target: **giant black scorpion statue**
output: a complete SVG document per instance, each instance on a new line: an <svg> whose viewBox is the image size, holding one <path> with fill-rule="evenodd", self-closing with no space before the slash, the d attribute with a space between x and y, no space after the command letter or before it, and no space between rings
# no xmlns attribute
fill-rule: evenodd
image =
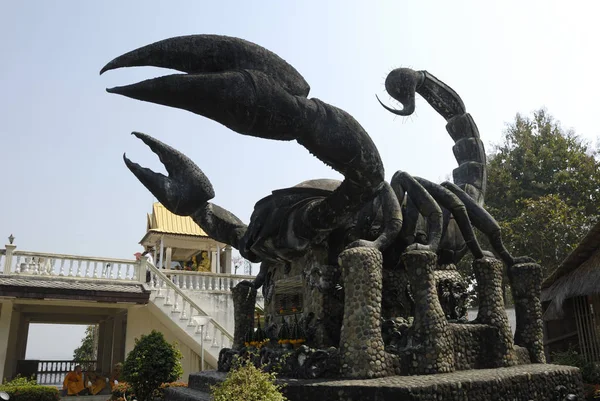
<svg viewBox="0 0 600 401"><path fill-rule="evenodd" d="M345 177L343 181L327 179L305 181L293 187L274 191L256 203L249 225L210 201L215 195L211 183L196 164L179 151L145 134L134 132L158 156L168 172L168 177L132 162L124 155L125 165L170 212L192 218L210 237L234 247L248 260L262 264L255 281L239 283L232 291L236 307L234 345L220 350L219 368L226 371L234 357L265 341L272 345L260 349L260 358L275 363L284 350L273 332L279 327L278 339L293 339L295 348L290 369L298 377L323 377L330 373L354 378L379 377L391 374L426 374L450 372L454 370L512 366L517 363L543 363L540 293L541 269L528 257L513 258L503 245L499 225L483 207L486 184L486 156L476 125L460 98L451 88L427 72L403 68L392 71L385 81L386 92L403 106L399 111L382 104L391 113L407 117L414 112L417 92L447 121L446 129L455 142L453 149L459 167L453 171L453 182L436 183L398 171L387 184L378 150L366 131L350 114L318 99L308 98L309 85L295 69L271 51L241 39L212 35L196 35L168 39L131 51L109 62L100 72L126 67L149 66L168 68L184 72L107 90L132 98L191 111L222 124L240 134L275 140L294 140ZM307 300L299 320L297 307L292 307L294 326L292 338L280 333L289 332L282 307L276 313L272 304L268 329L254 328L254 303L257 288L264 288L266 312L275 279L279 283L291 278L302 283L295 295ZM464 319L463 289L445 275L444 265L454 265L469 252L473 255L480 302L476 324L452 323ZM517 326L513 337L508 322L502 294L503 263L507 266L516 306ZM409 315L405 305L395 311L383 304L402 304L412 289L415 298ZM488 237L492 251L483 251L474 234L475 227ZM527 351L517 356L517 345ZM291 293L281 293L280 303Z"/></svg>
<svg viewBox="0 0 600 401"><path fill-rule="evenodd" d="M106 91L137 99L187 110L216 121L241 134L276 140L295 140L322 161L345 176L345 180L311 180L287 189L277 190L257 203L248 226L228 211L209 201L215 195L210 181L190 159L175 149L145 134L133 132L158 155L168 173L168 177L144 168L124 157L126 165L150 192L173 213L192 217L212 238L235 247L247 260L264 263L253 285L258 288L263 284L267 265L291 261L311 246L330 242L335 233L342 233L333 252L356 246L374 247L382 251L392 248L396 256L409 249L426 249L439 253L440 263L456 263L469 249L477 259L485 255L472 232L474 226L487 235L497 254L510 266L517 262L503 246L498 225L482 206L486 187L485 153L477 128L459 96L449 87L426 71L415 71L404 68L391 71L385 82L386 92L404 106L403 110L385 109L405 117L415 110L415 92L419 94L448 121L447 130L455 141L454 152L459 166L454 172L454 183L447 182L439 184L401 172L396 173L389 184L384 181L384 169L378 150L363 127L347 112L315 98L308 98L309 85L295 69L275 54L257 45L241 39L214 35L194 35L163 40L127 53L109 62L100 72L126 67L153 66L174 69L186 73L165 76L122 87L111 88Z"/></svg>

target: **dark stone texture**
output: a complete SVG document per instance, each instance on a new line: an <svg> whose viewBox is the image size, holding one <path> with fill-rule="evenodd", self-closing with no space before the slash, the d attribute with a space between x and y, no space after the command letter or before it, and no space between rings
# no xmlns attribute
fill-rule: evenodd
<svg viewBox="0 0 600 401"><path fill-rule="evenodd" d="M513 338L504 304L502 285L504 266L500 260L489 258L475 260L473 263L473 268L478 285L477 289L478 291L479 307L476 322L481 324L485 324L495 328L490 334L488 340L493 348L493 354L490 355L488 367L498 367L511 366L517 363L514 353L514 345Z"/></svg>
<svg viewBox="0 0 600 401"><path fill-rule="evenodd" d="M460 371L445 374L417 376L395 376L382 378L358 380L279 380L280 384L285 384L284 393L290 401L322 400L333 401L417 401L432 400L455 401L480 401L484 400L497 401L550 401L556 399L556 387L563 384L569 392L577 395L579 400L583 400L583 386L579 370L573 367L542 364L535 364L503 368ZM189 388L206 391L209 384L224 380L226 374L208 371L190 375ZM184 401L184 399L175 398L170 395L180 389L167 392L167 401Z"/></svg>
<svg viewBox="0 0 600 401"><path fill-rule="evenodd" d="M541 266L534 263L523 263L509 267L508 271L508 275L511 286L515 306L516 322L516 327L514 340L515 344L525 347L528 351L532 362L537 363L545 363L546 361L543 343L543 328L542 311L540 299L541 295L541 285L542 279Z"/></svg>
<svg viewBox="0 0 600 401"><path fill-rule="evenodd" d="M211 397L209 392L202 391L189 388L177 388L173 387L165 389L165 400L174 401L210 401Z"/></svg>
<svg viewBox="0 0 600 401"><path fill-rule="evenodd" d="M341 329L340 345L341 367L341 376L349 378L370 378L386 376L394 373L394 365L393 358L384 351L381 327L381 303L382 281L381 269L382 263L382 256L380 252L371 248L352 248L341 253L339 257L345 288L344 324Z"/></svg>
<svg viewBox="0 0 600 401"><path fill-rule="evenodd" d="M435 269L434 275L437 285L437 291L441 306L448 321L456 321L465 322L468 317L468 310L467 306L468 296L468 284L457 270L455 266L452 264Z"/></svg>
<svg viewBox="0 0 600 401"><path fill-rule="evenodd" d="M414 321L408 332L408 344L404 350L398 350L399 354L406 356L409 374L427 374L452 372L455 368L454 361L454 341L442 308L439 302L434 275L434 269L437 257L435 253L424 251L408 251L403 256L404 264L409 267L408 274L415 303L415 312Z"/></svg>
<svg viewBox="0 0 600 401"><path fill-rule="evenodd" d="M249 330L254 328L254 318L257 290L252 286L248 285L248 283L241 282L232 289L232 295L234 307L234 333L233 348L240 348L244 346L244 337Z"/></svg>

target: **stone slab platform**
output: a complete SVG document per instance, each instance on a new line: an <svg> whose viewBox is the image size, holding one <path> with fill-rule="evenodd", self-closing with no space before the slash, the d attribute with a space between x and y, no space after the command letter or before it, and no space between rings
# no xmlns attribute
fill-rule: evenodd
<svg viewBox="0 0 600 401"><path fill-rule="evenodd" d="M416 401L429 400L462 401L488 400L501 401L544 401L556 399L555 387L562 384L572 393L576 394L579 400L583 400L583 387L580 373L577 368L546 364L531 364L506 368L459 371L451 373L421 376L395 376L376 379L362 380L279 380L285 387L285 394L290 401L312 401L316 400L341 401L388 401L397 400ZM204 395L209 391L209 387L225 379L225 374L213 370L191 374L189 378L189 387L200 395ZM186 390L186 394L177 395L178 387L167 391L166 401L182 400L193 401L193 391Z"/></svg>

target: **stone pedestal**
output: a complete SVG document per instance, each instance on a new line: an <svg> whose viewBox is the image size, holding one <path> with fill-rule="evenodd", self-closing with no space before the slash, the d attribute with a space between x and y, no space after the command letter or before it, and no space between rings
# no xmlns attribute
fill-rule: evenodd
<svg viewBox="0 0 600 401"><path fill-rule="evenodd" d="M504 304L502 284L504 264L499 260L490 258L477 259L473 263L473 268L478 286L478 293L479 307L478 311L477 322L481 324L485 324L495 328L495 338L490 338L489 356L487 359L490 365L486 367L501 367L512 366L516 364L513 339Z"/></svg>
<svg viewBox="0 0 600 401"><path fill-rule="evenodd" d="M235 349L241 349L244 345L244 337L248 330L254 328L254 316L257 291L253 286L243 282L232 288L232 295L234 307L234 336L232 348Z"/></svg>
<svg viewBox="0 0 600 401"><path fill-rule="evenodd" d="M541 304L540 300L541 294L542 273L540 265L533 263L524 263L512 266L508 271L508 275L515 306L516 322L516 330L514 340L515 344L523 347L527 349L532 363L546 363L543 345L543 325Z"/></svg>
<svg viewBox="0 0 600 401"><path fill-rule="evenodd" d="M454 371L454 342L445 316L439 301L434 274L437 259L437 255L433 252L416 250L404 253L402 257L407 270L415 305L415 314L413 324L409 332L409 349L413 359L408 361L409 374L425 374L446 373Z"/></svg>
<svg viewBox="0 0 600 401"><path fill-rule="evenodd" d="M344 314L340 340L341 373L343 377L356 379L363 378L373 378L386 376L394 372L391 360L385 352L381 331L382 256L378 250L371 248L352 248L341 253L339 257L339 265L341 266L345 291Z"/></svg>

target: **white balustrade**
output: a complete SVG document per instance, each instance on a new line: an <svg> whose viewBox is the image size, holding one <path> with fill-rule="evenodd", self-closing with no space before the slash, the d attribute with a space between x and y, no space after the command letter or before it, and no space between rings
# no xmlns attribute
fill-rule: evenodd
<svg viewBox="0 0 600 401"><path fill-rule="evenodd" d="M32 252L15 250L10 256L0 255L0 271L6 274L43 277L52 277L56 276L66 279L111 280L119 281L130 280L137 280L137 272L141 262L131 260L102 258Z"/></svg>

